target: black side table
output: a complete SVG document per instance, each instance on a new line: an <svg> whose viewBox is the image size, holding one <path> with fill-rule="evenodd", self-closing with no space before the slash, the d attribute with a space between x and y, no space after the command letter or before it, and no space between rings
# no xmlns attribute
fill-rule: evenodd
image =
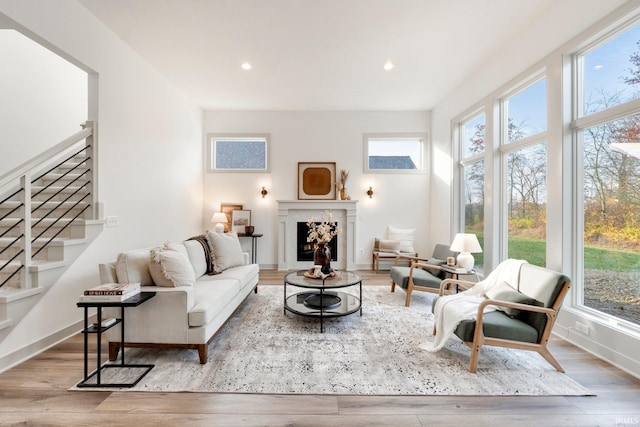
<svg viewBox="0 0 640 427"><path fill-rule="evenodd" d="M257 239L264 236L262 235L264 234L259 234L253 233L255 234L238 234L239 239L240 238L245 237L252 238L251 260L251 261L254 265L257 261Z"/></svg>
<svg viewBox="0 0 640 427"><path fill-rule="evenodd" d="M137 306L147 301L155 296L156 292L142 292L121 302L78 302L76 306L84 308L84 379L76 387L133 387L155 366L152 364L129 364L125 363L125 308ZM103 366L101 361L102 333L109 329L117 324L121 324L121 359L120 363L104 364ZM116 369L129 368L134 368L143 369L143 371L133 382L123 383L103 383L101 380L101 372L110 368ZM97 337L97 364L96 369L90 375L88 372L88 336L95 333ZM102 323L102 307L120 307L120 316L115 323L106 327L101 327ZM97 327L89 324L88 317L88 309L93 307L97 308ZM97 381L88 383L95 376Z"/></svg>

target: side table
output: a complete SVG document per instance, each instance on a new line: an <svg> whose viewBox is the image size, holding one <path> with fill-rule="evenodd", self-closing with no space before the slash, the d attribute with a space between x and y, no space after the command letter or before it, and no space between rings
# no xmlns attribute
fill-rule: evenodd
<svg viewBox="0 0 640 427"><path fill-rule="evenodd" d="M147 301L155 296L156 292L142 292L121 302L78 302L76 306L84 308L84 378L76 387L133 387L155 366L152 364L129 364L125 363L125 308L137 306ZM102 365L101 359L102 341L101 337L103 332L120 323L121 331L121 359L120 363L106 363ZM119 382L105 383L101 381L101 372L109 368L114 369L131 368L143 369L143 372L131 382ZM97 337L97 363L96 368L93 372L89 374L88 370L88 336L95 333ZM102 309L105 307L120 307L120 316L115 323L106 327L101 327L102 323ZM89 320L88 309L93 307L97 308L97 326L89 325ZM95 375L95 382L88 382L94 377Z"/></svg>
<svg viewBox="0 0 640 427"><path fill-rule="evenodd" d="M239 239L240 238L245 237L250 238L252 239L251 248L251 261L254 265L257 261L257 239L264 236L261 234L253 233L255 234L238 234Z"/></svg>

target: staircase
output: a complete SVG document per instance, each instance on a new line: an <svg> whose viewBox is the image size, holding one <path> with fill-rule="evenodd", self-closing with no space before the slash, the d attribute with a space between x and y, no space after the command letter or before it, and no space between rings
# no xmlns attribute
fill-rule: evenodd
<svg viewBox="0 0 640 427"><path fill-rule="evenodd" d="M65 271L103 229L103 221L98 219L97 201L95 127L94 122L85 122L82 130L8 173L0 178L0 340L22 319L48 289L53 286Z"/></svg>

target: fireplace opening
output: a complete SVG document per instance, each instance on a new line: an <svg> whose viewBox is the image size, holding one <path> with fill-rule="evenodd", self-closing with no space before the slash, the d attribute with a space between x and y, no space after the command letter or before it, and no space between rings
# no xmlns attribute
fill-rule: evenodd
<svg viewBox="0 0 640 427"><path fill-rule="evenodd" d="M297 261L314 261L314 242L307 242L307 238L309 230L306 222L297 222L297 246L296 244ZM329 242L329 246L331 253L331 261L337 261L338 253L338 234ZM320 224L320 222L316 222L316 224Z"/></svg>

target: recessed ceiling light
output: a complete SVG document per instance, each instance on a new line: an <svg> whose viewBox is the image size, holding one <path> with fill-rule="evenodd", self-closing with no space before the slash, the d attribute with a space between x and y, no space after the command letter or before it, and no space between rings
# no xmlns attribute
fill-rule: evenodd
<svg viewBox="0 0 640 427"><path fill-rule="evenodd" d="M393 69L394 68L394 64L390 61L392 60L387 60L387 61L384 65L384 67L383 67L385 71L389 71Z"/></svg>
<svg viewBox="0 0 640 427"><path fill-rule="evenodd" d="M247 62L244 62L241 66L242 69L247 70L251 70L252 68L251 64Z"/></svg>

